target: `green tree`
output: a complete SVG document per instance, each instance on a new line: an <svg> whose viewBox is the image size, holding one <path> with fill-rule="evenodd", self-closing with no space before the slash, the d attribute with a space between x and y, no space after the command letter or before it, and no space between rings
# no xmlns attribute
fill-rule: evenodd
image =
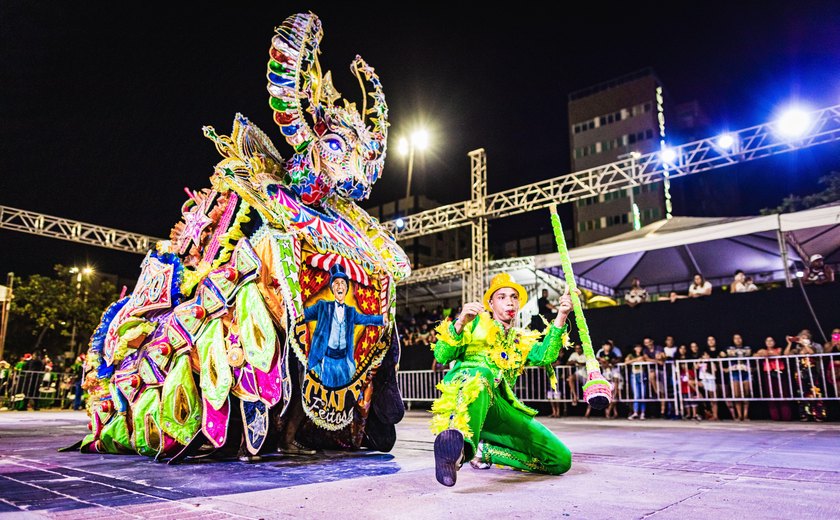
<svg viewBox="0 0 840 520"><path fill-rule="evenodd" d="M780 206L773 208L766 208L761 210L761 214L766 215L780 213L786 213L803 210L833 202L840 201L840 172L836 171L832 171L827 175L820 178L819 183L826 186L822 191L812 194L804 196L799 196L791 194L784 198Z"/></svg>
<svg viewBox="0 0 840 520"><path fill-rule="evenodd" d="M55 265L53 276L33 275L16 285L11 310L15 334L10 333L10 348L18 352L45 349L54 354L68 351L74 327L77 350L85 351L89 337L98 324L104 309L119 296L116 287L108 281L97 281L95 275L79 275L63 265Z"/></svg>

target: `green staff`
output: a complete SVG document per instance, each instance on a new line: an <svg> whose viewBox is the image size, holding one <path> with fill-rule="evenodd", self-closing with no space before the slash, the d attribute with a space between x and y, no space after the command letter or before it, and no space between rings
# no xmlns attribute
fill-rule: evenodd
<svg viewBox="0 0 840 520"><path fill-rule="evenodd" d="M596 409L605 409L611 400L612 392L610 383L604 379L600 371L600 366L594 354L592 343L580 300L573 273L565 238L557 211L556 205L550 205L552 226L565 279L572 300L575 322L577 326L586 360L586 367L588 374L588 380L584 387L584 398L590 406Z"/></svg>

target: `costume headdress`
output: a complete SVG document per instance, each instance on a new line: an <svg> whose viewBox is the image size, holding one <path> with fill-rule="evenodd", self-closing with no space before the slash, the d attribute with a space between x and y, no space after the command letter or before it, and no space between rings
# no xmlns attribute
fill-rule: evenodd
<svg viewBox="0 0 840 520"><path fill-rule="evenodd" d="M361 112L357 111L355 104L343 99L343 107L335 104L342 97L334 87L330 72L322 73L318 59L320 41L323 35L320 19L312 13L292 15L276 28L270 51L267 76L270 105L274 111L274 118L286 140L294 149L295 155L289 163L289 170L284 182L308 204L315 203L333 191L344 197L356 200L366 199L374 182L380 177L383 168L387 141L387 106L381 84L373 68L357 55L350 67L362 87L363 99ZM366 93L362 76L373 88L373 92ZM313 121L311 127L307 119L307 112ZM372 99L372 105L368 108L368 94Z"/></svg>

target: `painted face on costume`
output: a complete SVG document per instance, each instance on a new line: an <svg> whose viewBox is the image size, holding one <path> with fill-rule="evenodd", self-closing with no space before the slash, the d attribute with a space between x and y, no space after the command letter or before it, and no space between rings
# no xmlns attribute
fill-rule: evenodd
<svg viewBox="0 0 840 520"><path fill-rule="evenodd" d="M331 285L331 291L332 291L336 301L341 304L343 304L346 296L347 295L348 285L346 280L342 278L336 278Z"/></svg>
<svg viewBox="0 0 840 520"><path fill-rule="evenodd" d="M491 296L489 304L493 314L494 319L504 323L511 323L516 316L520 308L519 295L517 291L511 288L503 287L494 292Z"/></svg>

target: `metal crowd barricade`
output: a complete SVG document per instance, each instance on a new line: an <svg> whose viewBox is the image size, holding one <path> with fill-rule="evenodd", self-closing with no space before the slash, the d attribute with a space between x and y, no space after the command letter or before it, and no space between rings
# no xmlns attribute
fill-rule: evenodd
<svg viewBox="0 0 840 520"><path fill-rule="evenodd" d="M604 377L613 384L614 401L629 404L633 402L656 403L672 402L675 410L682 414L686 404L698 404L702 402L765 401L787 401L791 402L833 400L840 400L840 353L820 354L739 358L717 358L635 363L620 363L601 370ZM570 403L574 401L570 385L575 387L577 398L581 400L586 379L585 370L572 366L562 365L554 367L558 382L557 394L550 394L550 383L544 369L539 367L528 367L523 371L514 390L523 402L559 402ZM431 402L439 395L435 387L446 371L398 371L397 376L404 402Z"/></svg>
<svg viewBox="0 0 840 520"><path fill-rule="evenodd" d="M613 368L603 371L605 377L613 383L613 398L619 402L660 403L673 402L674 408L679 406L678 400L679 396L678 382L675 376L677 368L673 360L660 362L618 363Z"/></svg>
<svg viewBox="0 0 840 520"><path fill-rule="evenodd" d="M681 399L686 402L709 401L769 401L840 400L840 353L804 354L783 356L705 359L676 361L688 384Z"/></svg>
<svg viewBox="0 0 840 520"><path fill-rule="evenodd" d="M0 377L0 407L15 410L24 410L28 408L39 408L62 407L72 401L72 385L67 382L63 382L63 374L50 371L24 371L11 369L6 371L4 377Z"/></svg>

